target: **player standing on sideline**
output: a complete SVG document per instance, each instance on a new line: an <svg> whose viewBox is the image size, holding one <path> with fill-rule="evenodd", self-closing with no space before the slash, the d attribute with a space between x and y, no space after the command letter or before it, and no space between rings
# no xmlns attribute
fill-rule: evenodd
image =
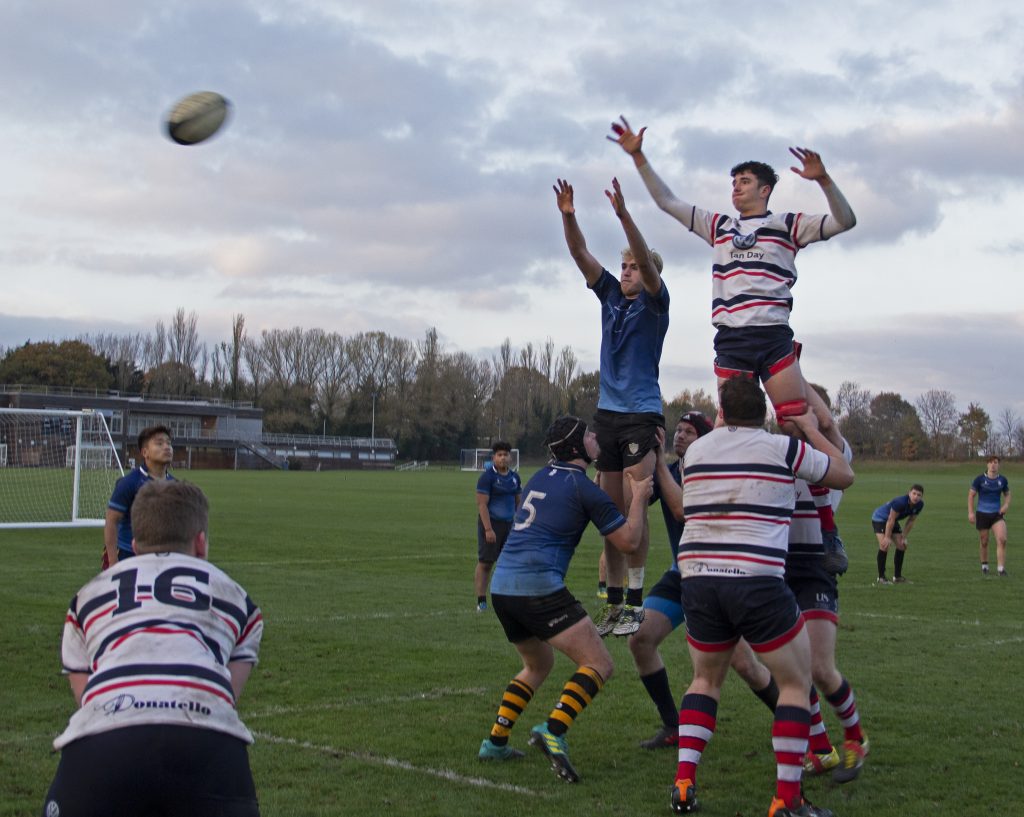
<svg viewBox="0 0 1024 817"><path fill-rule="evenodd" d="M483 739L478 755L481 760L511 760L524 755L509 745L509 735L516 721L553 668L555 648L578 665L546 721L532 728L529 742L545 753L558 777L572 783L580 779L569 759L565 733L612 675L613 661L589 616L565 586L564 580L570 561L587 525L592 522L614 547L630 553L639 546L648 499L652 489L651 477L633 484L628 518L624 518L610 497L587 477L586 466L597 452L584 422L575 416L559 417L548 429L545 441L553 460L529 480L508 541L499 556L492 581L492 604L509 642L515 645L524 667L510 682L504 693L489 738Z"/></svg>
<svg viewBox="0 0 1024 817"><path fill-rule="evenodd" d="M259 810L246 748L253 738L239 718L235 706L257 658L263 629L262 613L241 587L208 561L208 503L200 488L177 481L147 483L133 500L136 558L115 565L90 581L72 599L64 627L61 659L79 708L53 745L62 755L42 813L62 817L160 814L169 817L257 817Z"/></svg>
<svg viewBox="0 0 1024 817"><path fill-rule="evenodd" d="M820 522L810 486L799 478L796 482L796 503L790 527L785 581L797 600L810 642L812 686L811 693L809 746L804 758L804 773L819 774L831 770L833 781L839 783L850 782L858 776L869 749L868 739L861 727L854 693L848 681L837 668L835 655L839 615L837 579L826 565ZM822 717L818 689L835 711L845 730L841 756L830 742ZM843 445L843 454L846 461L849 446Z"/></svg>
<svg viewBox="0 0 1024 817"><path fill-rule="evenodd" d="M853 473L840 452L819 432L813 411L790 417L783 428L808 440L770 434L762 428L766 415L765 397L757 382L747 378L732 378L720 388L721 413L725 424L691 445L684 459L685 527L679 553L683 607L687 618L687 639L695 673L679 711L679 759L671 804L676 813L690 813L698 808L694 781L701 756L715 729L720 693L736 643L744 637L768 668L780 688L771 736L777 764L776 789L767 817L830 817L832 813L804 802L801 791L802 766L809 735L810 644L796 600L784 581L789 525L795 502L794 478L842 489L853 483Z"/></svg>
<svg viewBox="0 0 1024 817"><path fill-rule="evenodd" d="M669 293L661 278L662 258L650 249L626 208L618 180L613 178L613 190L605 192L623 228L629 245L622 255L620 280L616 280L590 253L575 215L573 187L560 178L554 188L568 248L587 284L601 302L602 329L598 410L593 421L601 453L596 466L601 473L601 485L623 512L631 505L625 473L637 481L652 476L655 463L655 431L665 426L658 380L660 359L669 321ZM596 618L599 634L629 635L638 629L641 617L645 566L649 542L645 515L645 530L641 546L629 560L628 573L625 569L625 558L609 542L605 543L609 599ZM621 589L625 573L628 586L625 600Z"/></svg>
<svg viewBox="0 0 1024 817"><path fill-rule="evenodd" d="M650 591L644 601L644 617L637 632L629 637L629 646L642 683L662 719L662 727L651 737L640 742L640 746L645 749L678 748L678 707L670 687L667 670L658 650L660 644L685 621L680 588L681 577L676 561L683 528L683 496L681 488L683 456L690 445L699 438L711 432L712 425L703 414L697 411L687 411L680 416L673 438L673 449L678 459L670 465L666 464L661 443L656 449L655 491L651 500L660 499L672 554L672 564ZM763 702L773 711L777 703L778 689L767 668L756 659L747 643L741 640L733 654L732 666Z"/></svg>
<svg viewBox="0 0 1024 817"><path fill-rule="evenodd" d="M806 148L789 148L802 165L790 170L821 187L830 211L827 215L770 212L767 202L779 177L769 165L751 160L732 167L732 203L738 212L738 217L707 211L677 198L652 168L642 150L645 127L635 134L623 116L620 123L612 123L613 135L607 136L630 155L656 205L713 247L712 323L716 327L714 368L720 382L737 375L759 378L770 398L779 423L812 407L822 433L834 443L832 415L818 394L805 381L799 364L799 345L795 343L789 321L793 301L791 290L797 279L795 258L798 251L812 242L823 241L855 227L857 217L826 169L819 154ZM817 501L825 533L835 531L825 500ZM841 541L827 537L829 546L841 549ZM836 562L843 564L845 553Z"/></svg>
<svg viewBox="0 0 1024 817"><path fill-rule="evenodd" d="M996 538L997 568L999 577L1006 577L1006 557L1007 527L1004 517L1010 506L1011 496L1007 479L999 474L1000 460L998 456L988 457L986 472L975 478L968 493L968 520L975 525L979 535L979 551L982 574L989 575L988 554L989 532L993 532ZM977 513L975 513L975 501L977 497Z"/></svg>
<svg viewBox="0 0 1024 817"><path fill-rule="evenodd" d="M483 612L487 610L486 593L490 572L510 532L513 518L520 502L522 488L519 474L511 468L511 445L504 441L496 441L492 447L492 467L486 468L479 478L476 487L478 557L474 579L477 601L476 612Z"/></svg>
<svg viewBox="0 0 1024 817"><path fill-rule="evenodd" d="M908 580L902 576L902 568L908 543L908 536L924 506L923 498L924 488L919 484L914 484L906 495L896 497L889 502L875 509L871 518L872 525L879 547L877 555L878 584L883 585L891 584L885 575L886 571L887 552L893 544L897 548L894 557L894 583L904 583ZM905 532L900 525L900 521L909 517Z"/></svg>
<svg viewBox="0 0 1024 817"><path fill-rule="evenodd" d="M132 504L140 488L150 480L174 480L168 469L173 459L173 449L170 429L162 425L143 428L138 437L138 446L142 462L117 481L106 511L104 531L104 553L100 568L105 569L119 561L133 556L132 544L133 534L131 515Z"/></svg>

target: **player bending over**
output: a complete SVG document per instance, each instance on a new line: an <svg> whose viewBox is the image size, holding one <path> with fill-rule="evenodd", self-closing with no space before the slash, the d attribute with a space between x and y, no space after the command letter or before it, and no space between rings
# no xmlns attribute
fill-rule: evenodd
<svg viewBox="0 0 1024 817"><path fill-rule="evenodd" d="M235 707L257 658L263 629L262 614L241 586L208 561L208 502L199 488L186 482L150 481L139 490L132 508L135 558L116 563L78 590L66 615L62 645L62 664L79 707L53 745L62 755L42 812L49 817L93 817L97 815L165 815L169 817L258 817L259 812L247 751L254 738L239 718Z"/></svg>
<svg viewBox="0 0 1024 817"><path fill-rule="evenodd" d="M566 732L611 677L613 666L612 658L582 606L566 588L564 579L571 559L587 525L592 522L614 547L628 553L639 547L652 478L633 483L628 518L624 518L609 496L587 477L586 468L597 450L584 422L575 416L557 418L548 430L545 442L553 459L528 481L509 537L497 561L491 585L492 605L507 637L521 657L523 668L506 687L489 737L483 740L478 755L481 760L512 760L524 755L509 745L509 736L518 718L552 670L555 650L565 654L577 667L545 721L532 728L529 742L545 753L558 777L573 783L580 778L568 755Z"/></svg>

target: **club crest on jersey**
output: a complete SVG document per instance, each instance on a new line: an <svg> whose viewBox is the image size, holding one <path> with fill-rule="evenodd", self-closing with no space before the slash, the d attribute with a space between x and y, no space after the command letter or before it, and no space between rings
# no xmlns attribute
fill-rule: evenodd
<svg viewBox="0 0 1024 817"><path fill-rule="evenodd" d="M640 447L638 443L633 442L628 444L628 451L631 456L635 456L638 452Z"/></svg>
<svg viewBox="0 0 1024 817"><path fill-rule="evenodd" d="M755 246L757 242L757 232L756 231L745 235L737 233L733 235L732 242L737 249L749 249Z"/></svg>

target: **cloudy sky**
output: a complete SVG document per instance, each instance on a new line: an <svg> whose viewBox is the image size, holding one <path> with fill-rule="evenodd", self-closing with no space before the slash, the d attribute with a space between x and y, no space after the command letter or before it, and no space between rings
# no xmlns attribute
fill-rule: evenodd
<svg viewBox="0 0 1024 817"><path fill-rule="evenodd" d="M737 6L684 1L454 0L5 0L0 9L0 346L100 332L149 331L180 307L196 312L205 340L229 339L232 314L244 313L250 331L299 325L350 334L373 329L418 340L434 325L448 348L488 357L503 340L573 346L584 369L597 369L600 309L566 252L551 185L561 176L575 184L578 216L594 255L612 267L624 238L602 192L617 175L640 228L664 257L673 309L662 365L663 393L713 385L709 249L651 203L628 157L603 137L618 114L648 128L645 152L678 196L711 209L730 209L728 167L749 157L765 160L781 171L772 209L822 212L820 189L790 173L789 144L817 148L859 217L856 230L801 253L792 325L805 344L804 373L834 391L846 379L874 391L897 390L910 400L935 387L983 405L993 417L1009 406L1024 414L1022 285L1024 238L1014 215L1024 210L1024 24L1015 4L993 0L896 4L871 0L810 4L793 0ZM223 93L235 106L227 128L206 144L185 148L161 135L161 118L179 96L205 88Z"/></svg>

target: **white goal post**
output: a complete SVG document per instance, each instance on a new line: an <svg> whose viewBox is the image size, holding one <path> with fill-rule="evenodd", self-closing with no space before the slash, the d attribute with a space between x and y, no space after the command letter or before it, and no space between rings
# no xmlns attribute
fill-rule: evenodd
<svg viewBox="0 0 1024 817"><path fill-rule="evenodd" d="M45 410L0 408L0 528L77 527L98 527L104 524L106 507L116 482L123 474L120 460L104 416L95 411Z"/></svg>
<svg viewBox="0 0 1024 817"><path fill-rule="evenodd" d="M494 452L489 448L477 448L475 449L461 449L460 458L460 470L465 471L482 471L489 467ZM512 448L511 453L510 466L512 470L518 470L520 461L518 448Z"/></svg>

